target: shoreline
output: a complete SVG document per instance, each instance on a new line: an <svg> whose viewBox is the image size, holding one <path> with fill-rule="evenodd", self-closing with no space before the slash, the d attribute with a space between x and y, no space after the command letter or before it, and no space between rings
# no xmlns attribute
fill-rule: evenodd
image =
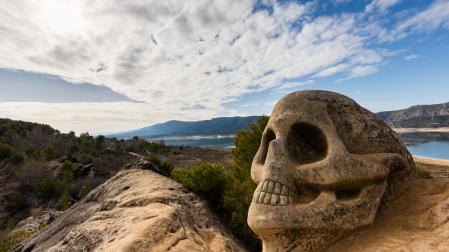
<svg viewBox="0 0 449 252"><path fill-rule="evenodd" d="M442 127L438 128L392 128L395 132L400 133L407 133L424 132L428 132L445 133L449 133L449 127Z"/></svg>
<svg viewBox="0 0 449 252"><path fill-rule="evenodd" d="M435 166L440 166L449 167L449 160L443 159L432 158L421 156L415 156L414 154L413 158L414 162L419 164Z"/></svg>

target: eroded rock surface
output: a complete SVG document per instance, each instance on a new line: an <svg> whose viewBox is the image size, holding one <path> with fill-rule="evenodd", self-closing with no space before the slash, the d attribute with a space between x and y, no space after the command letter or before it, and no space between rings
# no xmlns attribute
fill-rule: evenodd
<svg viewBox="0 0 449 252"><path fill-rule="evenodd" d="M402 252L406 251L413 252L436 251L441 252L445 252L449 251L449 178L426 179L412 178L398 185L397 190L398 197L377 217L373 225L363 228L331 246L328 252ZM444 166L445 170L449 172L449 166Z"/></svg>
<svg viewBox="0 0 449 252"><path fill-rule="evenodd" d="M252 230L262 239L264 251L323 251L334 242L356 229L372 224L379 210L389 199L394 197L397 182L414 173L414 164L411 156L398 136L384 122L349 98L339 94L323 91L300 91L285 96L276 104L262 137L261 144L252 164L251 175L257 186L248 215L248 223Z"/></svg>
<svg viewBox="0 0 449 252"><path fill-rule="evenodd" d="M240 251L244 250L237 240L232 236L197 196L189 192L173 180L148 170L140 170L132 169L121 172L91 192L48 226L17 247L13 251Z"/></svg>
<svg viewBox="0 0 449 252"><path fill-rule="evenodd" d="M21 232L23 231L28 232L32 232L36 230L38 230L54 221L55 219L63 214L64 213L60 211L50 210L45 210L40 214L36 216L31 216L19 222L16 226L14 232Z"/></svg>

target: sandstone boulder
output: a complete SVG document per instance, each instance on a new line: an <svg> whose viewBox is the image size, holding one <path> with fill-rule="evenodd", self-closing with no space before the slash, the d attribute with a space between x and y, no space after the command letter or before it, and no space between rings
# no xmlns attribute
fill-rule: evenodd
<svg viewBox="0 0 449 252"><path fill-rule="evenodd" d="M176 182L168 178L151 171L131 169L121 172L91 192L48 226L12 250L15 251L245 251L241 245L220 222L199 197L189 192Z"/></svg>
<svg viewBox="0 0 449 252"><path fill-rule="evenodd" d="M384 122L349 98L339 94L325 91L299 91L286 96L277 102L262 136L260 147L254 158L251 169L251 176L257 187L248 214L248 225L262 239L264 251L322 251L337 240L357 229L372 224L379 211L390 199L396 197L395 189L399 181L414 173L415 167L411 156L400 139Z"/></svg>

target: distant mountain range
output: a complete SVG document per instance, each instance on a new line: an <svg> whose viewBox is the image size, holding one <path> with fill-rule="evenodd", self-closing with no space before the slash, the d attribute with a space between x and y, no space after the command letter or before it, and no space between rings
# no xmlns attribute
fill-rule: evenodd
<svg viewBox="0 0 449 252"><path fill-rule="evenodd" d="M178 121L174 120L161 123L135 130L111 134L106 136L121 138L131 138L135 136L144 137L175 136L210 135L233 135L240 129L248 128L250 124L256 121L259 116L250 116L248 117L222 117L199 121ZM380 112L376 115L392 127L401 128L424 128L449 127L449 103L429 105L417 105L406 109L391 111Z"/></svg>
<svg viewBox="0 0 449 252"><path fill-rule="evenodd" d="M131 138L135 136L144 137L171 136L181 136L204 135L233 135L240 129L248 128L251 123L255 122L258 118L258 116L249 116L247 117L219 117L208 120L196 121L178 121L174 120L161 123L135 130L134 130L106 135L109 137L126 138Z"/></svg>
<svg viewBox="0 0 449 252"><path fill-rule="evenodd" d="M449 101L448 103L429 105L418 105L410 107L406 109L392 111L380 112L376 114L389 125L398 128L430 128L445 127L449 127Z"/></svg>

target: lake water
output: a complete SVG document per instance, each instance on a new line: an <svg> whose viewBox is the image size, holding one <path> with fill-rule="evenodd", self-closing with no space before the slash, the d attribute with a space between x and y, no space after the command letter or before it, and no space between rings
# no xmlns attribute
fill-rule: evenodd
<svg viewBox="0 0 449 252"><path fill-rule="evenodd" d="M430 133L427 132L423 133L414 133L400 134L410 152L414 155L416 155L428 157L442 159L449 159L449 133Z"/></svg>
<svg viewBox="0 0 449 252"><path fill-rule="evenodd" d="M150 141L158 142L162 139L166 145L181 146L204 147L211 147L230 148L234 147L233 139L235 135L213 135L209 136L172 136L163 138L157 138L147 139Z"/></svg>
<svg viewBox="0 0 449 252"><path fill-rule="evenodd" d="M430 133L427 132L423 133L414 133L400 134L410 152L414 155L422 156L441 159L449 159L449 133ZM228 136L200 136L178 137L174 137L164 138L165 143L168 145L174 145L178 146L182 145L186 146L205 147L219 147L230 148L234 146L233 141L233 135ZM157 141L161 139L151 139Z"/></svg>

